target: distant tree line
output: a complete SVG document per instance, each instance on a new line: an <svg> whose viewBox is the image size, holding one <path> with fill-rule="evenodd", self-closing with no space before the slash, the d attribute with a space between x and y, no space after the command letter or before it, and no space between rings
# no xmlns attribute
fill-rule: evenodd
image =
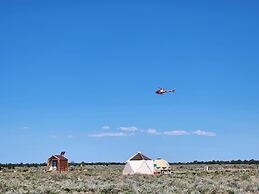
<svg viewBox="0 0 259 194"><path fill-rule="evenodd" d="M36 167L45 166L48 164L44 163L11 163L1 164L0 162L0 171L2 167L3 168L14 169L16 167Z"/></svg>
<svg viewBox="0 0 259 194"><path fill-rule="evenodd" d="M256 160L252 159L250 160L236 160L224 161L220 160L204 161L183 162L171 162L168 164L173 165L177 165L196 164L255 164L259 165L259 160ZM38 167L45 166L48 164L44 163L11 163L1 164L0 162L0 170L3 168L13 169L16 167ZM112 165L125 165L125 162L79 162L81 163L74 162L70 162L69 165L74 166L94 165L101 165L105 166Z"/></svg>
<svg viewBox="0 0 259 194"><path fill-rule="evenodd" d="M204 161L196 161L196 160L192 162L182 162L170 163L171 165L178 164L255 164L259 165L259 160L256 160L253 159L249 160L236 160L224 161L220 160Z"/></svg>
<svg viewBox="0 0 259 194"><path fill-rule="evenodd" d="M220 160L204 161L196 161L196 160L192 162L169 162L169 164L173 165L190 164L258 164L259 166L259 160L256 160L253 159L249 160L236 160L224 161ZM90 162L92 163L86 162L77 163L75 162L70 162L70 165L76 166L85 165L125 165L125 162Z"/></svg>
<svg viewBox="0 0 259 194"><path fill-rule="evenodd" d="M102 165L106 166L111 165L125 165L125 162L84 162L78 163L74 162L70 162L69 164L75 166L90 165Z"/></svg>

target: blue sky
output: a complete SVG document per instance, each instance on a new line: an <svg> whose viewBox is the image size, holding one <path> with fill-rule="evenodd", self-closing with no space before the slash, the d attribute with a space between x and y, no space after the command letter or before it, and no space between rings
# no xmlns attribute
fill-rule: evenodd
<svg viewBox="0 0 259 194"><path fill-rule="evenodd" d="M259 60L258 56L259 46L259 2L253 1L128 1L0 1L0 129L1 137L0 162L45 162L49 156L64 150L71 161L81 162L114 161L125 161L137 151L141 151L151 158L161 157L171 161L252 159L259 159L259 129ZM178 93L158 96L154 92L159 87L176 88Z"/></svg>

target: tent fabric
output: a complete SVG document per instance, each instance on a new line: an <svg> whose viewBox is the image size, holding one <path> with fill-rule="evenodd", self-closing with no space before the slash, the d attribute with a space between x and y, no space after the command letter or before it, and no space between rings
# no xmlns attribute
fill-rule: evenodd
<svg viewBox="0 0 259 194"><path fill-rule="evenodd" d="M166 160L162 159L156 159L158 160L154 160L154 166L158 168L170 168L170 166L168 162Z"/></svg>
<svg viewBox="0 0 259 194"><path fill-rule="evenodd" d="M153 174L153 170L151 169L149 164L147 162L143 162L139 168L138 169L136 173L145 174Z"/></svg>
<svg viewBox="0 0 259 194"><path fill-rule="evenodd" d="M124 175L124 173L127 174L133 174L134 173L133 169L132 169L130 164L128 163L127 162L124 168L123 173Z"/></svg>
<svg viewBox="0 0 259 194"><path fill-rule="evenodd" d="M140 153L138 153L134 155L127 161L125 166L123 172L124 175L129 174L154 174L154 167L153 160L145 156L139 152Z"/></svg>

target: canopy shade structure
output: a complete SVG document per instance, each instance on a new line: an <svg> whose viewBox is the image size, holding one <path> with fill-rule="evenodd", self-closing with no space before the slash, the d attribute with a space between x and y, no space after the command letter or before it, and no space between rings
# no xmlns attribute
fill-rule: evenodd
<svg viewBox="0 0 259 194"><path fill-rule="evenodd" d="M155 160L154 161L154 169L155 173L162 174L167 174L171 173L171 168L169 164L166 160L162 159L157 159Z"/></svg>

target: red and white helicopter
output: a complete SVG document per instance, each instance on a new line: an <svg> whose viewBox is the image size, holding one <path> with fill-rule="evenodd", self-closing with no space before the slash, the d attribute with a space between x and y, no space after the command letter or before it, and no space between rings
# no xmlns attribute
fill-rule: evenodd
<svg viewBox="0 0 259 194"><path fill-rule="evenodd" d="M161 88L155 91L157 92L154 93L161 95L165 93L170 93L168 92L176 93L176 89L169 90L163 89L165 88Z"/></svg>

